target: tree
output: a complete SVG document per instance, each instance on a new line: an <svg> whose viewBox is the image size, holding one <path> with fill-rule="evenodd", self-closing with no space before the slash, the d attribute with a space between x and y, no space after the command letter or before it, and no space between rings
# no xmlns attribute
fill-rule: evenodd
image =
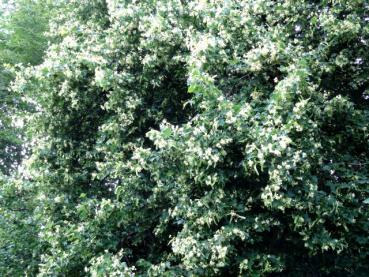
<svg viewBox="0 0 369 277"><path fill-rule="evenodd" d="M29 149L28 144L20 116L26 111L30 112L30 108L23 100L21 95L11 90L11 84L15 76L14 71L21 66L36 65L42 62L42 58L48 42L44 34L48 27L48 20L52 13L51 4L46 1L31 1L19 0L15 2L9 1L2 1L0 16L0 276L21 276L26 272L30 274L36 272L39 260L38 242L37 238L38 232L37 217L33 215L35 208L37 211L37 192L34 188L33 183L29 178L22 176L22 169L19 173L20 166Z"/></svg>
<svg viewBox="0 0 369 277"><path fill-rule="evenodd" d="M36 65L42 62L43 54L47 46L47 40L44 34L47 30L50 4L44 1L31 1L19 0L14 3L10 2L4 3L0 12L0 107L1 112L0 119L0 169L1 173L9 175L19 165L22 158L23 142L23 135L21 129L14 121L14 114L19 113L26 108L19 95L10 92L10 84L14 77L14 75L11 69L18 64L31 65Z"/></svg>
<svg viewBox="0 0 369 277"><path fill-rule="evenodd" d="M0 181L0 271L0 275L5 276L22 276L26 271L30 276L37 271L39 261L40 245L38 242L38 232L37 217L32 216L35 209L38 209L37 205L38 201L32 182L23 180L20 178L14 178L6 177L2 175Z"/></svg>
<svg viewBox="0 0 369 277"><path fill-rule="evenodd" d="M53 41L42 65L19 72L14 89L25 96L35 108L30 127L34 142L30 171L40 196L35 215L39 220L40 275L95 276L236 276L295 275L328 276L364 275L368 269L368 154L368 91L369 55L366 50L369 37L365 1L218 1L155 1L70 1L51 24Z"/></svg>

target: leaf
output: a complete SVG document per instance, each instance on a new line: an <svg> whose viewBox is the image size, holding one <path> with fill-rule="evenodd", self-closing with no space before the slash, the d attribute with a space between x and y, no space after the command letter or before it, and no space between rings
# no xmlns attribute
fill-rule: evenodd
<svg viewBox="0 0 369 277"><path fill-rule="evenodd" d="M196 91L197 87L198 86L192 85L190 87L189 85L188 92L190 93L194 93Z"/></svg>
<svg viewBox="0 0 369 277"><path fill-rule="evenodd" d="M162 132L164 138L169 138L172 134L172 130L169 128L165 128Z"/></svg>

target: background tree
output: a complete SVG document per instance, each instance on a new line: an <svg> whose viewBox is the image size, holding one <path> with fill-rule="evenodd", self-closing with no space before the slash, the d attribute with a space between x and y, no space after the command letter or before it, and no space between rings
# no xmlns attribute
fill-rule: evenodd
<svg viewBox="0 0 369 277"><path fill-rule="evenodd" d="M3 1L0 13L0 108L1 112L0 119L0 169L2 173L8 174L18 166L22 157L22 131L14 120L14 115L26 108L19 95L10 91L10 84L14 77L11 68L17 64L32 65L36 65L42 62L42 58L47 46L47 40L44 33L47 31L50 12L50 4L46 1L26 1L20 0L15 2Z"/></svg>
<svg viewBox="0 0 369 277"><path fill-rule="evenodd" d="M24 102L21 95L11 90L11 83L15 78L14 70L22 64L25 66L36 65L42 62L43 55L47 47L47 40L45 34L48 28L48 20L52 13L52 4L47 1L1 1L0 20L0 276L21 276L26 272L33 274L37 269L39 259L37 238L38 234L37 218L32 215L37 206L37 193L34 188L32 181L23 176L25 168L23 166L23 172L17 172L25 155L29 149L21 117L31 107Z"/></svg>

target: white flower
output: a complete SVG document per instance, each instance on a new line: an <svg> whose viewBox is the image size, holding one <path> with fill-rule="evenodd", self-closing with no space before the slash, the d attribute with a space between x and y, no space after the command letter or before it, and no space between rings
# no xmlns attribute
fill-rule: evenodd
<svg viewBox="0 0 369 277"><path fill-rule="evenodd" d="M104 80L105 76L105 72L100 68L96 68L95 71L95 81L98 83L102 82Z"/></svg>

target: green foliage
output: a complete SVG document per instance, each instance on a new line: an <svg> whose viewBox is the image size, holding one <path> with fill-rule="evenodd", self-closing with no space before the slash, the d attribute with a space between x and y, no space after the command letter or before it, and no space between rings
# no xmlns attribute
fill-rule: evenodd
<svg viewBox="0 0 369 277"><path fill-rule="evenodd" d="M22 131L19 125L20 120L14 116L27 108L22 101L21 96L13 92L10 92L10 83L14 78L13 67L19 64L30 65L35 65L41 63L43 54L47 46L47 40L44 34L47 30L51 4L46 1L39 1L19 0L14 3L8 3L4 2L0 12L0 112L0 172L8 175L19 165L22 158L22 143L24 139Z"/></svg>
<svg viewBox="0 0 369 277"><path fill-rule="evenodd" d="M31 182L21 181L18 179L1 176L0 183L0 276L22 276L26 272L31 273L36 272L39 260L36 254L40 245L37 240L38 224L38 218L30 216L34 211L38 209L38 200L35 196L34 186Z"/></svg>
<svg viewBox="0 0 369 277"><path fill-rule="evenodd" d="M29 149L26 143L24 131L22 127L23 119L19 116L29 108L24 102L21 95L10 90L11 82L15 78L14 71L20 64L33 65L41 63L43 54L47 46L47 40L44 34L48 27L48 18L51 13L49 9L51 5L45 1L32 1L20 0L15 3L6 1L1 1L0 20L0 276L23 276L24 272L31 274L37 271L39 260L39 244L37 239L39 226L36 212L38 208L37 191L32 181L19 175L16 170L20 168L21 161Z"/></svg>
<svg viewBox="0 0 369 277"><path fill-rule="evenodd" d="M33 137L33 152L28 169L38 195L38 203L33 215L38 221L38 242L32 262L38 262L38 276L301 276L363 276L368 272L369 162L368 104L369 44L368 5L365 0L335 1L215 1L179 1L72 0L68 2L50 24L52 43L42 64L19 72L14 87L35 109L28 116L28 131Z"/></svg>

